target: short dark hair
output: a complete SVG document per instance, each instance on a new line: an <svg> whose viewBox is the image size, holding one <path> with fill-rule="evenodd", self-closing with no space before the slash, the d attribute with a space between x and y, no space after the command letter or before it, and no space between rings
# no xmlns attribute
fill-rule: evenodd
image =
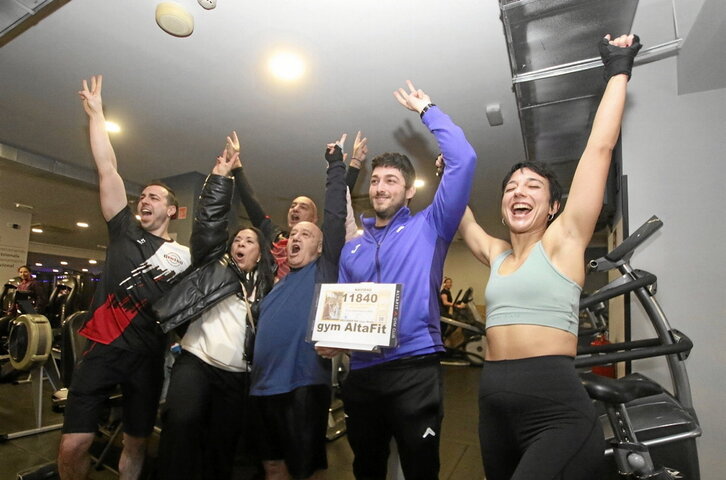
<svg viewBox="0 0 726 480"><path fill-rule="evenodd" d="M537 161L525 161L517 163L513 166L504 178L502 182L502 193L504 193L507 184L510 180L512 176L516 171L524 169L529 169L541 176L547 179L549 185L550 199L550 206L552 207L556 202L561 204L562 192L562 188L553 170L545 163Z"/></svg>
<svg viewBox="0 0 726 480"><path fill-rule="evenodd" d="M167 192L167 205L175 207L175 213L169 218L172 220L176 220L179 212L179 203L177 198L173 189L163 182L159 180L154 180L145 185L142 189L142 191L151 186L158 186L164 188Z"/></svg>
<svg viewBox="0 0 726 480"><path fill-rule="evenodd" d="M374 157L371 162L372 171L379 167L393 167L400 171L404 179L406 189L407 189L413 186L416 176L415 170L409 159L406 155L399 153L390 153L386 152Z"/></svg>
<svg viewBox="0 0 726 480"><path fill-rule="evenodd" d="M26 268L31 274L32 276L33 272L32 269L27 265L22 265L18 267L17 270L18 271L23 268Z"/></svg>
<svg viewBox="0 0 726 480"><path fill-rule="evenodd" d="M151 186L158 186L163 188L167 190L167 204L175 206L178 211L179 204L175 194L174 190L166 184L159 180L154 180L145 185L142 189L142 191Z"/></svg>

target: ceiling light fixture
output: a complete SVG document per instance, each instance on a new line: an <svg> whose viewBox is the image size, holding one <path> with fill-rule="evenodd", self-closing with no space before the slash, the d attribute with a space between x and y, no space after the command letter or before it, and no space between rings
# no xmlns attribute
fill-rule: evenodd
<svg viewBox="0 0 726 480"><path fill-rule="evenodd" d="M43 233L43 229L38 227L34 227L30 230L34 233Z"/></svg>
<svg viewBox="0 0 726 480"><path fill-rule="evenodd" d="M15 203L15 208L31 210L35 209L34 208L34 207L30 205L19 203Z"/></svg>
<svg viewBox="0 0 726 480"><path fill-rule="evenodd" d="M155 13L156 22L164 31L171 35L179 37L186 37L192 34L194 27L194 20L191 14L183 7L177 3L169 2L162 2L157 5Z"/></svg>
<svg viewBox="0 0 726 480"><path fill-rule="evenodd" d="M418 179L416 179L414 183L414 187L419 188L421 188L426 185L425 184L424 180Z"/></svg>
<svg viewBox="0 0 726 480"><path fill-rule="evenodd" d="M77 222L76 225L77 226L81 228L88 228L89 226L89 224L85 222Z"/></svg>
<svg viewBox="0 0 726 480"><path fill-rule="evenodd" d="M98 263L97 260L93 259L89 259L88 262L89 264L93 264L94 265Z"/></svg>
<svg viewBox="0 0 726 480"><path fill-rule="evenodd" d="M66 261L60 261L60 265L67 266L68 264L68 262Z"/></svg>
<svg viewBox="0 0 726 480"><path fill-rule="evenodd" d="M305 73L305 64L302 58L298 55L292 52L280 51L272 56L268 62L268 67L273 75L280 80L291 81L298 79Z"/></svg>
<svg viewBox="0 0 726 480"><path fill-rule="evenodd" d="M42 263L38 262L37 261L34 265L37 267L42 267L43 265Z"/></svg>

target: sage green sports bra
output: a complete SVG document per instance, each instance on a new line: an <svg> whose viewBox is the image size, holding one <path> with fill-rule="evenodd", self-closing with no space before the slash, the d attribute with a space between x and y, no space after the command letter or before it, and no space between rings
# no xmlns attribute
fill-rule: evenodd
<svg viewBox="0 0 726 480"><path fill-rule="evenodd" d="M579 300L582 288L557 270L548 258L540 241L536 243L525 262L513 273L504 276L498 273L501 264L513 251L508 250L497 257L491 265L491 271L485 294L487 308L486 328L502 325L524 324L545 326L565 330L577 336L578 328Z"/></svg>

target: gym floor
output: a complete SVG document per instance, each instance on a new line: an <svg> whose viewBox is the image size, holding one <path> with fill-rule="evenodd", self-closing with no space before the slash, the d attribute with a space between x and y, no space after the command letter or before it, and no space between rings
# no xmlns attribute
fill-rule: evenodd
<svg viewBox="0 0 726 480"><path fill-rule="evenodd" d="M441 480L482 480L484 476L480 458L477 434L478 409L477 398L479 368L449 366L444 368L445 396L445 413L441 444ZM56 457L60 434L59 430L15 439L0 443L0 480L15 480L18 472L53 461ZM0 433L8 433L33 428L35 422L30 384L0 384ZM352 472L352 453L344 436L328 444L328 480L354 480ZM50 407L50 388L46 381L44 398L43 425L62 423L62 415L53 412ZM92 470L91 480L117 479L117 475L105 470L98 471ZM245 480L249 478L248 470L241 465L235 471L234 480Z"/></svg>

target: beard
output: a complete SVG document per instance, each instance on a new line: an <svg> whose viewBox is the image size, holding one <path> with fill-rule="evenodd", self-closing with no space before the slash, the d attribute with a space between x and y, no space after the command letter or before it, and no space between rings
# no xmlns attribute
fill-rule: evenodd
<svg viewBox="0 0 726 480"><path fill-rule="evenodd" d="M373 208L377 217L383 220L388 220L394 216L405 204L405 200L398 202L394 203L390 203L387 207L379 207L373 206Z"/></svg>

